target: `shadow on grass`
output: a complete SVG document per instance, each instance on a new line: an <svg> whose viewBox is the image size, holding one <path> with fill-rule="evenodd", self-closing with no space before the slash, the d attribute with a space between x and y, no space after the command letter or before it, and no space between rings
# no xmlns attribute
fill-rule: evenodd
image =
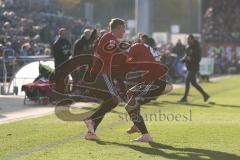
<svg viewBox="0 0 240 160"><path fill-rule="evenodd" d="M203 104L189 103L190 102L186 103L173 102L169 101L162 101L162 103L158 103L164 105L164 104L168 104L181 105L191 106L202 107L209 108L214 106L227 107L231 107L235 108L239 107L240 109L240 105L223 104L219 104L214 102L210 102L207 104Z"/></svg>
<svg viewBox="0 0 240 160"><path fill-rule="evenodd" d="M146 154L154 156L160 156L168 159L187 160L204 160L208 159L215 160L239 160L240 156L233 154L228 153L219 151L215 151L211 150L194 148L180 148L155 142L151 142L149 143L149 147L144 147L139 145L131 144L126 144L114 142L100 141L99 140L98 144L103 145L114 145L118 146L127 147L136 151ZM163 150L168 150L167 152ZM173 151L171 152L168 151Z"/></svg>
<svg viewBox="0 0 240 160"><path fill-rule="evenodd" d="M183 95L183 93L170 92L168 95L171 96L178 96L182 97ZM190 94L187 96L192 97L194 96Z"/></svg>
<svg viewBox="0 0 240 160"><path fill-rule="evenodd" d="M156 106L154 105L160 106L158 105L163 105L163 103L158 101L151 101L145 105L151 105Z"/></svg>
<svg viewBox="0 0 240 160"><path fill-rule="evenodd" d="M235 108L240 107L240 105L236 105L226 104L219 104L214 102L210 102L208 103L215 106L226 107L231 107Z"/></svg>
<svg viewBox="0 0 240 160"><path fill-rule="evenodd" d="M193 106L199 107L203 107L208 108L213 106L211 105L206 104L202 104L188 103L184 103L174 102L166 101L162 101L163 103L164 105L164 103L169 104L180 105Z"/></svg>
<svg viewBox="0 0 240 160"><path fill-rule="evenodd" d="M88 107L84 107L80 109L83 109L81 110L93 111L93 112L97 110L98 108L99 110L98 106L97 108ZM120 114L124 114L124 113L113 110L112 109L111 113Z"/></svg>

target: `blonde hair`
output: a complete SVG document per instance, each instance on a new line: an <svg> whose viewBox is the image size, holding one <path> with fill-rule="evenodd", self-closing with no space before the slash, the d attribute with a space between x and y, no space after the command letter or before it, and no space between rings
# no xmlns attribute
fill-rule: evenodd
<svg viewBox="0 0 240 160"><path fill-rule="evenodd" d="M122 19L118 18L115 18L111 19L111 21L109 23L110 30L112 30L119 26L120 25L125 25L125 21Z"/></svg>

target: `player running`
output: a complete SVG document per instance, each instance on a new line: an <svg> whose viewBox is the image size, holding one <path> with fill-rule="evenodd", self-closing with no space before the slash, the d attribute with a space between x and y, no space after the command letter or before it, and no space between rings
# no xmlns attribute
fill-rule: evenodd
<svg viewBox="0 0 240 160"><path fill-rule="evenodd" d="M96 47L96 51L95 56L96 56L101 59L103 63L103 67L97 79L94 87L97 89L101 89L108 92L107 93L107 94L101 97L102 102L99 108L86 120L85 119L85 123L88 129L88 131L85 137L85 139L90 140L100 140L100 139L96 134L96 130L98 126L103 119L105 114L109 112L119 104L119 99L117 95L116 90L110 77L111 71L111 63L113 56L119 52L119 39L123 38L126 29L124 20L117 18L111 20L109 24L110 30L110 32L105 33L101 38L98 43ZM91 72L94 73L98 70L97 66L93 66Z"/></svg>
<svg viewBox="0 0 240 160"><path fill-rule="evenodd" d="M165 89L166 85L166 82L162 79L165 74L166 74L167 70L167 68L163 65L159 63L160 59L160 55L155 52L153 48L154 43L153 39L145 35L144 38L144 43L137 43L133 45L130 49L129 54L129 61L135 63L139 63L139 62L143 63L142 66L145 63L151 67L150 64L155 64L154 67L154 74L150 75L145 75L143 76L144 80L144 82L138 84L130 89L127 94L129 100L125 107L134 124L132 128L128 130L128 133L133 133L139 131L140 131L142 135L136 139L132 140L134 141L147 142L151 142L152 138L149 133L144 122L144 120L140 113L140 105L139 101L141 97L146 97L150 98L158 96L162 94Z"/></svg>

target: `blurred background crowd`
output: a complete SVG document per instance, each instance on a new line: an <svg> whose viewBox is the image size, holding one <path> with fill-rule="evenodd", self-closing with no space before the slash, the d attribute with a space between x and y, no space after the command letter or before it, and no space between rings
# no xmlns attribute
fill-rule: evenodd
<svg viewBox="0 0 240 160"><path fill-rule="evenodd" d="M72 15L65 12L64 5L55 1L47 0L36 1L28 0L0 0L0 57L2 57L4 52L17 57L36 56L47 55L51 56L51 47L57 36L58 29L63 27L67 29L68 39L73 47L75 41L81 37L85 29L89 29L98 28L99 33L101 28L100 25L96 25L100 21L91 22L95 20L87 20L79 16ZM203 10L202 27L200 32L202 45L209 43L220 44L224 43L235 44L240 44L240 0L210 0L207 8ZM180 83L184 81L184 73L186 69L180 60L185 54L186 42L179 40L175 43L168 41L165 43L158 43L157 46L162 56L162 62L166 64L169 68L169 73L171 81ZM235 50L231 50L231 54L226 54L226 49L219 45L214 45L211 50L203 48L203 52L207 52L207 54L203 53L204 56L215 58L214 67L214 74L240 73L240 57ZM133 4L133 2L124 0L120 2L116 2L120 6L129 3L130 8ZM128 30L128 41L137 34L132 35L132 30ZM122 16L131 15L132 11L127 12L127 6ZM171 20L175 18L170 17L172 13L166 14L164 17ZM184 31L192 29L186 27L182 27ZM182 19L183 25L188 25L184 22L186 18ZM167 4L167 1L162 0L162 4ZM99 6L100 1L95 4L95 6ZM154 1L156 7L159 1ZM109 12L114 12L114 10L110 8ZM161 22L162 28L166 28ZM105 8L101 13L106 12ZM159 22L157 19L152 22ZM94 3L94 1L89 0L89 2ZM194 4L198 0L193 0ZM96 17L101 14L95 14ZM100 2L104 4L104 0ZM109 20L107 16L105 20ZM118 13L118 8L115 12ZM130 17L123 17L124 19ZM189 12L193 14L194 12ZM103 24L102 26L107 26Z"/></svg>
<svg viewBox="0 0 240 160"><path fill-rule="evenodd" d="M208 42L220 42L235 43L240 41L240 18L239 20L240 14L240 1L238 0L213 0L210 6L207 10L204 15L204 22L202 31L204 40Z"/></svg>
<svg viewBox="0 0 240 160"><path fill-rule="evenodd" d="M60 7L58 8L54 3L48 3L51 5L46 5L40 1L34 1L34 4L29 5L26 0L6 0L4 1L0 1L0 41L1 53L5 49L12 50L18 56L25 56L46 55L50 55L50 47L54 40L57 34L59 27L64 27L68 28L69 32L69 37L72 42L77 39L82 32L84 27L90 27L86 24L80 19L74 18L73 17L64 15L64 11Z"/></svg>

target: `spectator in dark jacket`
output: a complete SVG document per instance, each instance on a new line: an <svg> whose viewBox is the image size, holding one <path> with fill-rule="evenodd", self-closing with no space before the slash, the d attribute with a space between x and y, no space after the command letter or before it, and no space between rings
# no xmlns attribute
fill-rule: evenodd
<svg viewBox="0 0 240 160"><path fill-rule="evenodd" d="M178 40L177 44L176 45L173 49L173 53L176 53L180 59L181 58L184 56L186 49L184 45L182 44L181 40Z"/></svg>
<svg viewBox="0 0 240 160"><path fill-rule="evenodd" d="M70 43L65 36L66 29L65 28L61 28L59 31L59 34L57 39L54 43L52 47L52 53L54 57L55 67L56 68L69 59L69 58L71 54L71 45Z"/></svg>
<svg viewBox="0 0 240 160"><path fill-rule="evenodd" d="M89 54L93 55L94 53L94 42L97 38L97 31L95 28L92 32L88 29L85 29L80 39L76 40L75 44L74 45L73 57L80 55ZM76 83L80 84L81 78L82 80L84 74L87 69L87 67L83 67L77 70L72 73L73 80L76 85Z"/></svg>
<svg viewBox="0 0 240 160"><path fill-rule="evenodd" d="M74 51L73 56L75 56L83 54L93 54L94 52L94 41L96 40L97 36L97 31L98 30L94 29L91 34L91 31L89 29L85 29L83 34L82 35L80 39L76 40L76 41L74 45Z"/></svg>
<svg viewBox="0 0 240 160"><path fill-rule="evenodd" d="M183 103L187 102L187 99L190 87L190 83L201 93L203 97L205 102L209 99L209 96L202 88L197 82L196 76L199 71L199 64L201 60L201 50L199 42L195 39L193 35L189 35L188 40L189 47L187 48L187 52L185 56L184 56L182 60L186 65L188 72L185 82L185 93L183 97L179 102L183 102Z"/></svg>

